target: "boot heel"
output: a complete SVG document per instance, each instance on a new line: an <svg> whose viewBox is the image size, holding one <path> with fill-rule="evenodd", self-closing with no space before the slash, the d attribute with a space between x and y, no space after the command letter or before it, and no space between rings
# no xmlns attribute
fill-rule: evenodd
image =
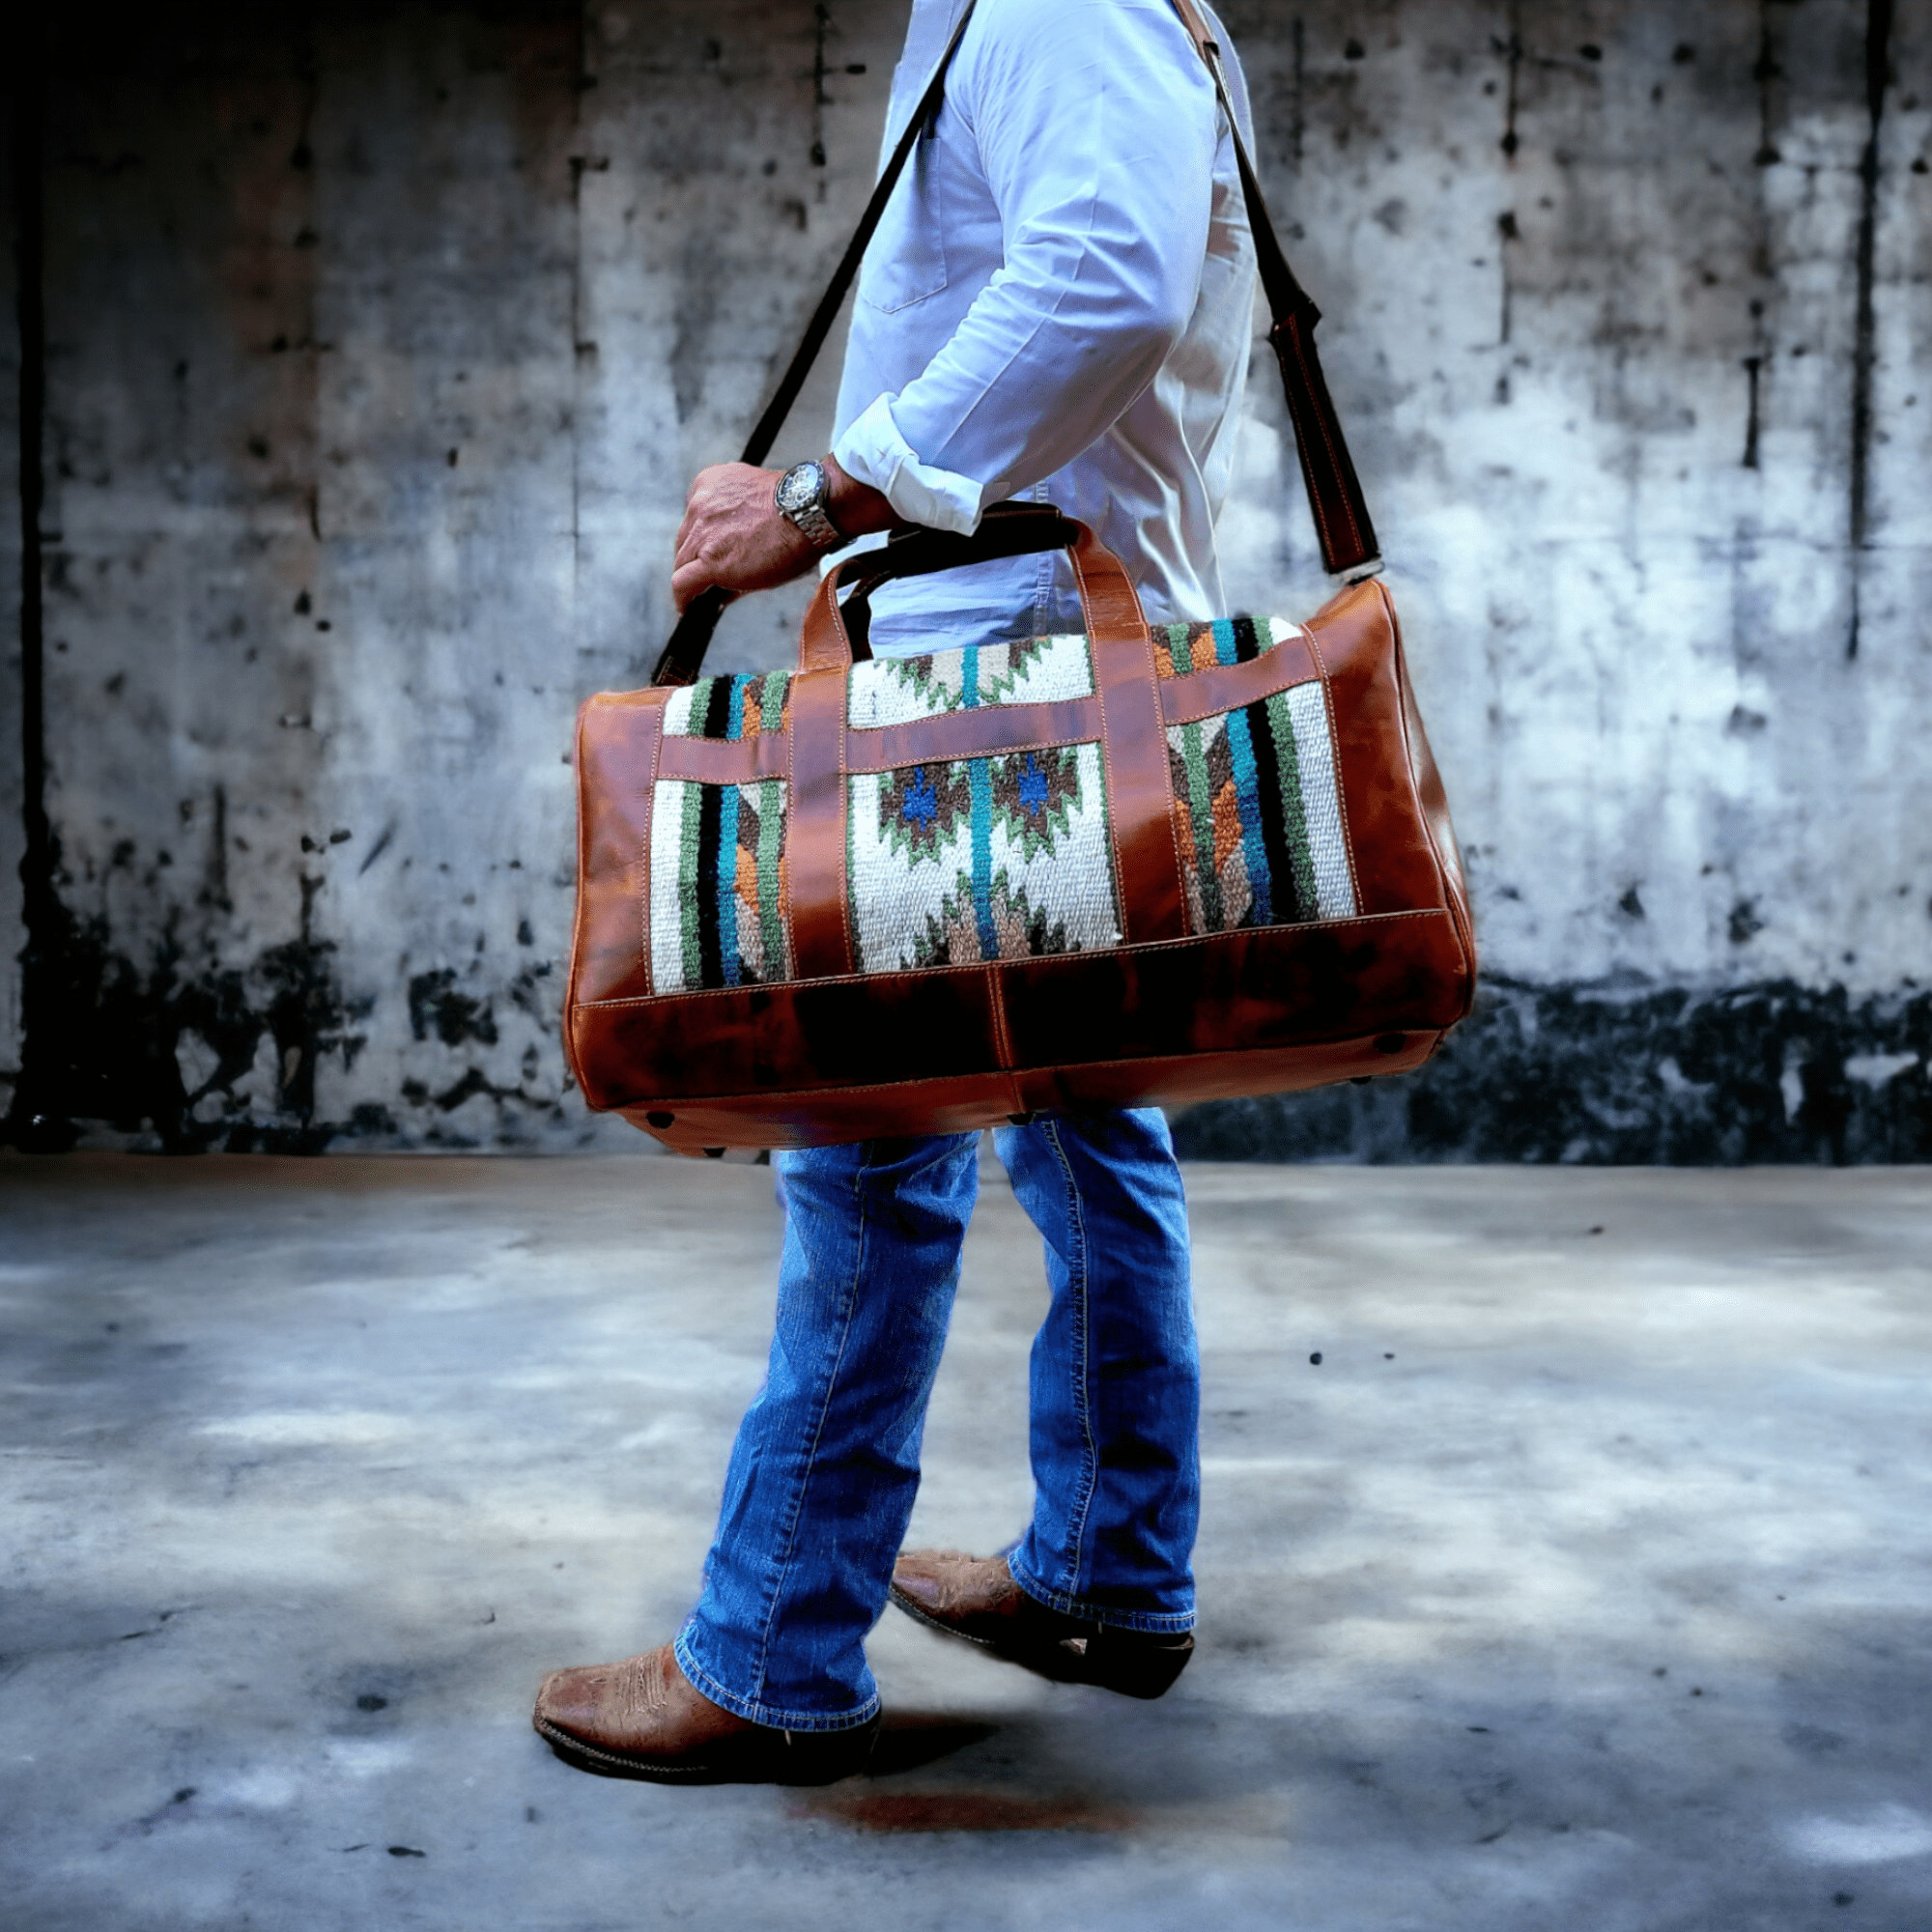
<svg viewBox="0 0 1932 1932"><path fill-rule="evenodd" d="M1150 1701L1161 1697L1176 1683L1194 1652L1194 1639L1190 1634L1172 1640L1139 1633L1123 1633L1105 1627L1087 1644L1085 1681L1124 1695Z"/></svg>
<svg viewBox="0 0 1932 1932"><path fill-rule="evenodd" d="M774 1754L775 1781L791 1786L816 1786L834 1783L863 1772L869 1762L881 1729L882 1719L876 1716L867 1725L847 1731L825 1733L793 1732L784 1734Z"/></svg>

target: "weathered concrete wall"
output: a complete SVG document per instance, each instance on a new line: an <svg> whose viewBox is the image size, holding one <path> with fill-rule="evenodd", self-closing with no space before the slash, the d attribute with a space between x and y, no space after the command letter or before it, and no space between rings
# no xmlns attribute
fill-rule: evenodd
<svg viewBox="0 0 1932 1932"><path fill-rule="evenodd" d="M43 1105L99 1139L167 1145L623 1145L568 1093L554 1030L570 903L570 718L584 691L638 682L668 621L666 558L689 470L734 449L867 186L903 0L499 5L153 10L117 33L55 26L46 97L45 744L59 861L58 971L26 1009ZM1353 431L1474 880L1490 981L1485 1007L1428 1075L1397 1087L1198 1111L1183 1131L1197 1151L1613 1159L1887 1158L1931 1156L1932 776L1917 752L1932 678L1921 611L1932 584L1932 351L1926 346L1932 3L1711 0L1683 6L1229 3L1258 105L1263 167L1303 276L1324 306L1329 373ZM1322 596L1268 370L1260 363L1226 550L1236 604L1305 611ZM732 611L720 661L782 663L801 603L794 591ZM833 388L829 364L786 447L823 447Z"/></svg>
<svg viewBox="0 0 1932 1932"><path fill-rule="evenodd" d="M12 1074L20 1062L19 953L24 935L21 867L24 839L23 737L20 634L14 617L21 608L18 404L20 392L17 252L13 246L0 251L0 1070L10 1095ZM0 103L0 209L17 210L14 171L16 137L15 98L10 93Z"/></svg>

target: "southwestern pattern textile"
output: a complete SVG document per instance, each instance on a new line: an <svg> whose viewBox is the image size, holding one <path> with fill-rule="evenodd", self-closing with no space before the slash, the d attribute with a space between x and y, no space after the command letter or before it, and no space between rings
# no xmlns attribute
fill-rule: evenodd
<svg viewBox="0 0 1932 1932"><path fill-rule="evenodd" d="M778 779L741 785L659 781L653 788L648 912L651 981L659 993L775 981L793 978L783 888L786 785ZM752 679L705 680L716 687L755 684Z"/></svg>
<svg viewBox="0 0 1932 1932"><path fill-rule="evenodd" d="M857 971L877 973L1084 952L1122 943L1101 745L1089 742L872 771L847 769L847 901ZM1353 918L1357 912L1324 686L1313 678L1236 708L1165 729L1190 932L1201 933ZM795 977L785 874L786 783L768 776L744 783L660 778L652 788L647 921L650 982L656 994L767 983ZM857 733L904 726L949 714L1091 697L1096 690L1089 639L1073 634L853 665L846 691L847 728ZM667 698L664 737L738 742L789 730L790 675L778 672L704 678ZM1158 675L1171 682L1264 657L1301 633L1293 623L1240 617L1154 628L1151 635ZM864 740L852 739L847 756L864 766Z"/></svg>
<svg viewBox="0 0 1932 1932"><path fill-rule="evenodd" d="M1154 627L1151 630L1157 672L1163 678L1185 677L1211 667L1250 661L1274 649L1279 643L1299 634L1302 627L1284 619L1238 617Z"/></svg>
<svg viewBox="0 0 1932 1932"><path fill-rule="evenodd" d="M1122 943L1099 744L1086 744L851 776L848 820L850 906L859 969L873 972L1079 952ZM952 658L992 655L969 650Z"/></svg>
<svg viewBox="0 0 1932 1932"><path fill-rule="evenodd" d="M734 741L782 729L790 674L776 670L765 674L744 674L701 679L673 693L665 707L664 734Z"/></svg>
<svg viewBox="0 0 1932 1932"><path fill-rule="evenodd" d="M1094 688L1088 639L1068 634L990 646L970 647L920 656L867 661L854 665L849 682L848 722L853 728L872 728L909 724L942 714L989 706L1043 703L1091 696Z"/></svg>
<svg viewBox="0 0 1932 1932"><path fill-rule="evenodd" d="M1333 753L1323 688L1311 681L1229 712L1167 729L1191 930L1202 932L1354 917L1356 907L1336 789Z"/></svg>

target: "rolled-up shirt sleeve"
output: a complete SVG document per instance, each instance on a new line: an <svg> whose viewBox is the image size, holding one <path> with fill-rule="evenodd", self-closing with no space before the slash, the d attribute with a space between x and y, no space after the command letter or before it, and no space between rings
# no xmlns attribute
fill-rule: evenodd
<svg viewBox="0 0 1932 1932"><path fill-rule="evenodd" d="M1211 209L1217 127L1213 86L1167 0L982 0L948 84L948 107L969 127L1001 219L1005 261L919 377L862 411L833 448L845 470L884 493L901 517L937 527L970 533L986 504L1019 493L1071 461L1109 430L1150 384L1189 323L1199 292Z"/></svg>

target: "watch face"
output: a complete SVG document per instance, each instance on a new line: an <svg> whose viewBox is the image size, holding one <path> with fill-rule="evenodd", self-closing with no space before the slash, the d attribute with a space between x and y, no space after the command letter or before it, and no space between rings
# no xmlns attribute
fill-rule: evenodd
<svg viewBox="0 0 1932 1932"><path fill-rule="evenodd" d="M824 480L822 467L815 462L805 462L796 466L785 473L778 486L777 498L779 509L788 514L805 509L819 499L823 492Z"/></svg>

